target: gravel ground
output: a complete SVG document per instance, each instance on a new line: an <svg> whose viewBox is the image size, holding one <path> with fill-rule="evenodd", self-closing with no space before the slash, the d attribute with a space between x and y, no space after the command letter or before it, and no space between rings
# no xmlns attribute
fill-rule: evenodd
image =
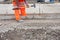
<svg viewBox="0 0 60 40"><path fill-rule="evenodd" d="M0 20L0 40L60 40L60 21L58 20L23 20L25 21L20 23L14 20Z"/></svg>

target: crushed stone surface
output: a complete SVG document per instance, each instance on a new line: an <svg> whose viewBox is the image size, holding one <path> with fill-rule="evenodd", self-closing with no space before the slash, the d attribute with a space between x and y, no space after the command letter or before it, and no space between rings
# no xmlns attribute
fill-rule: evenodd
<svg viewBox="0 0 60 40"><path fill-rule="evenodd" d="M20 23L14 20L0 20L0 40L60 40L60 21L58 20L23 20L25 21Z"/></svg>

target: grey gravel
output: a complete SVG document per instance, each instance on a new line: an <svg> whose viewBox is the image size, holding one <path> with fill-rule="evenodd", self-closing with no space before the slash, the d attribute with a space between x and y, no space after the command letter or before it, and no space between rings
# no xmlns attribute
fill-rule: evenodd
<svg viewBox="0 0 60 40"><path fill-rule="evenodd" d="M24 22L20 23L13 20L1 20L0 23L1 23L0 30L0 40L60 40L60 21L58 20L25 20Z"/></svg>

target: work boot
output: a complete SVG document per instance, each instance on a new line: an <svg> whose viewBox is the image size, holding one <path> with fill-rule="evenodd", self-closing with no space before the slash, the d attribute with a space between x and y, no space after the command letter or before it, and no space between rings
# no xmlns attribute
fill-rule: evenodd
<svg viewBox="0 0 60 40"><path fill-rule="evenodd" d="M19 20L16 22L23 22L25 20Z"/></svg>

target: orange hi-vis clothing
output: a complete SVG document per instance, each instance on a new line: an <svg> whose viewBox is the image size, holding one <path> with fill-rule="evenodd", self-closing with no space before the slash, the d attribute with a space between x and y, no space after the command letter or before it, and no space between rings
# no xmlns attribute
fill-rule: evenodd
<svg viewBox="0 0 60 40"><path fill-rule="evenodd" d="M14 11L16 19L16 20L20 20L21 18L21 14L23 16L27 16L25 9L25 0L18 0L18 4L16 1L13 1L13 6L16 7L17 6L19 8L14 10Z"/></svg>

